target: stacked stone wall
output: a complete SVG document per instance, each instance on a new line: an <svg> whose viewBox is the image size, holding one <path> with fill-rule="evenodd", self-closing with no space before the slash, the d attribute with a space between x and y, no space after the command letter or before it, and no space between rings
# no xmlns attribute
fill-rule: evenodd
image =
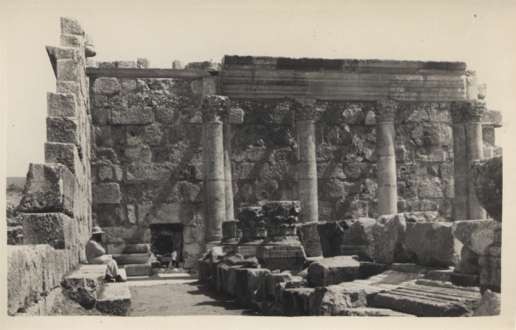
<svg viewBox="0 0 516 330"><path fill-rule="evenodd" d="M91 95L96 142L96 159L92 167L94 182L94 211L98 223L107 229L112 243L129 242L148 242L150 238L149 225L153 223L181 223L185 225L184 257L187 265L192 265L201 251L205 224L202 205L202 128L200 111L199 81L176 79L139 79L107 77L99 77L92 81ZM375 102L318 102L319 114L316 120L316 133L319 205L319 220L324 221L370 216L377 217L376 136ZM231 100L233 106L242 108L245 113L244 124L232 127L231 154L235 209L264 200L299 199L297 174L298 154L296 138L295 112L289 100L247 100ZM452 220L453 193L453 143L450 102L400 102L395 121L398 194L398 212L437 211L445 219ZM96 64L100 68L135 68L144 66L142 62L104 62ZM493 129L497 118L488 118L485 130ZM486 145L494 146L494 138L487 133L485 140Z"/></svg>
<svg viewBox="0 0 516 330"><path fill-rule="evenodd" d="M92 55L92 49L82 28L77 21L67 18L61 18L61 47L46 47L56 78L56 91L47 94L47 140L45 144L45 164L30 164L22 198L17 209L22 227L23 238L15 242L18 246L8 246L8 313L12 315L23 312L47 314L51 305L47 298L58 287L64 275L75 268L84 259L84 247L91 234L91 179L90 175L91 131L91 117L89 113L89 83L85 72L86 57Z"/></svg>

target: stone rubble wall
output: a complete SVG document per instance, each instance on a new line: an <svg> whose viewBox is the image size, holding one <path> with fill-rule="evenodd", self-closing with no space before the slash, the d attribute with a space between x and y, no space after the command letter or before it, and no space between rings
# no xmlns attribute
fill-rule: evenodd
<svg viewBox="0 0 516 330"><path fill-rule="evenodd" d="M201 146L202 126L199 110L200 102L199 83L180 79L140 79L99 77L92 81L91 95L95 142L95 159L92 163L93 197L93 210L96 221L106 233L107 244L134 243L150 243L150 224L179 223L184 225L183 242L183 256L186 268L193 268L203 248L205 225L202 204L203 171ZM146 67L148 62L141 59L135 62L98 62L97 67L126 68Z"/></svg>
<svg viewBox="0 0 516 330"><path fill-rule="evenodd" d="M59 47L47 46L47 51L56 76L56 92L47 93L47 141L45 145L45 164L30 164L23 195L17 210L23 230L23 238L16 246L8 245L8 313L12 315L26 312L43 314L47 313L50 307L46 299L54 289L58 288L64 275L72 270L81 262L85 261L84 247L91 234L92 221L91 212L91 202L92 198L90 169L91 139L91 117L89 113L89 83L85 72L87 51L89 44L83 29L75 19L61 18L61 35Z"/></svg>

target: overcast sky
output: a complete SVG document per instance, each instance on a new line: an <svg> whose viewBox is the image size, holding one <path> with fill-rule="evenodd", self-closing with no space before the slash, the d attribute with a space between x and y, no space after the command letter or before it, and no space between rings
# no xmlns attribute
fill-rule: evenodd
<svg viewBox="0 0 516 330"><path fill-rule="evenodd" d="M418 1L366 1L287 1L204 1L102 1L92 0L80 2L49 0L44 1L0 0L0 10L6 17L1 20L8 25L2 44L2 62L7 64L1 74L7 93L7 105L3 114L6 121L7 159L6 176L25 176L29 162L43 162L43 144L45 140L46 91L55 91L55 79L45 51L45 45L58 45L59 16L76 17L92 37L97 50L96 60L134 60L138 57L148 57L152 67L170 67L174 59L183 62L209 60L219 61L225 54L339 58L466 61L470 69L476 70L481 81L488 84L488 108L504 111L505 125L499 140L504 140L503 132L511 129L508 112L515 108L514 91L516 72L516 40L514 32L515 1Z"/></svg>

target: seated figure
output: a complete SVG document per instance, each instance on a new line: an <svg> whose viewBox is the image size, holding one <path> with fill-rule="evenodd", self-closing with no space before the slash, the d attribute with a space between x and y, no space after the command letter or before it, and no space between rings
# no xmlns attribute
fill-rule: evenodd
<svg viewBox="0 0 516 330"><path fill-rule="evenodd" d="M92 230L92 235L90 239L87 243L85 248L86 250L86 257L89 264L106 264L107 266L106 275L105 280L111 282L117 281L118 282L123 282L124 280L119 273L117 262L113 259L111 255L106 254L105 249L101 246L103 231L99 226L94 226Z"/></svg>

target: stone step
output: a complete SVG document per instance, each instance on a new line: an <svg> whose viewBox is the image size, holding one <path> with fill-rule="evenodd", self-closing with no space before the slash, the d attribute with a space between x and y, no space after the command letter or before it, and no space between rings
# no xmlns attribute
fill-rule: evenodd
<svg viewBox="0 0 516 330"><path fill-rule="evenodd" d="M126 264L124 267L125 273L126 271L127 276L131 277L136 276L151 276L153 273L153 271L151 263L147 263L143 264Z"/></svg>
<svg viewBox="0 0 516 330"><path fill-rule="evenodd" d="M93 308L97 299L98 292L104 282L107 266L103 264L98 265L94 264L82 264L75 271L64 277L64 278L61 284L65 294L71 299L77 302L83 307L88 309Z"/></svg>
<svg viewBox="0 0 516 330"><path fill-rule="evenodd" d="M131 295L129 287L126 283L106 283L101 290L96 304L96 308L100 311L107 314L114 315L128 315L130 309L131 303Z"/></svg>
<svg viewBox="0 0 516 330"><path fill-rule="evenodd" d="M405 313L420 316L459 316L470 315L479 303L481 296L478 289L458 287L446 282L423 280L417 280L406 283L391 290L380 292L373 297L370 304L373 307L386 308Z"/></svg>
<svg viewBox="0 0 516 330"><path fill-rule="evenodd" d="M137 264L144 264L148 263L151 258L152 254L150 253L131 253L129 254L113 254L112 257L117 261L118 265Z"/></svg>

